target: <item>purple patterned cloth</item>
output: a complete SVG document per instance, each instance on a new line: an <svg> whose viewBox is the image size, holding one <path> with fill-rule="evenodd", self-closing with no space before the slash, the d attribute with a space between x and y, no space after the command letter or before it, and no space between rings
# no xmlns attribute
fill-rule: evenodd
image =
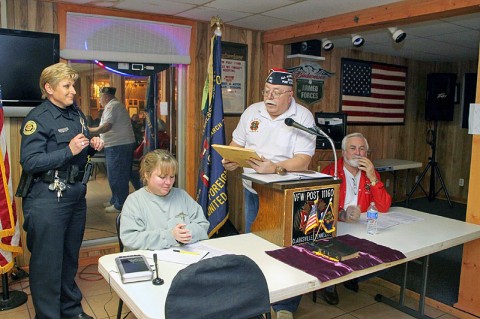
<svg viewBox="0 0 480 319"><path fill-rule="evenodd" d="M340 262L329 260L315 254L308 248L308 244L305 243L293 246L265 252L269 255L289 265L312 275L318 278L322 282L328 281L345 275L351 272L371 267L380 264L394 261L406 258L404 254L399 251L372 242L364 239L360 239L350 235L337 236L338 240L359 250L359 257Z"/></svg>

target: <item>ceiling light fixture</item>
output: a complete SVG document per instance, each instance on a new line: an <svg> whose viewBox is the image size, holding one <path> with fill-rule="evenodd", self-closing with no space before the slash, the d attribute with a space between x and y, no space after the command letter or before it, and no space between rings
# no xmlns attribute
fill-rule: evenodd
<svg viewBox="0 0 480 319"><path fill-rule="evenodd" d="M389 27L388 29L389 31L392 35L392 39L397 43L399 43L403 41L406 37L406 33L402 30L395 27Z"/></svg>
<svg viewBox="0 0 480 319"><path fill-rule="evenodd" d="M334 45L332 41L326 38L325 38L321 40L322 44L322 46L323 50L327 51L331 51L334 47Z"/></svg>
<svg viewBox="0 0 480 319"><path fill-rule="evenodd" d="M352 43L354 47L360 47L365 43L365 39L361 36L357 34L353 34L351 35L352 39Z"/></svg>

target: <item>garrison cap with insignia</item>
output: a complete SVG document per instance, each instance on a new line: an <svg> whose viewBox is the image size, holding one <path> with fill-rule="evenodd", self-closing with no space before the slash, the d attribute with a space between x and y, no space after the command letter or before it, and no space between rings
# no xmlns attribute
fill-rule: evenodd
<svg viewBox="0 0 480 319"><path fill-rule="evenodd" d="M276 85L280 85L293 86L293 74L284 69L278 68L272 68L265 82Z"/></svg>
<svg viewBox="0 0 480 319"><path fill-rule="evenodd" d="M103 94L107 94L112 95L114 96L116 92L116 88L112 87L104 87L100 89L100 93Z"/></svg>

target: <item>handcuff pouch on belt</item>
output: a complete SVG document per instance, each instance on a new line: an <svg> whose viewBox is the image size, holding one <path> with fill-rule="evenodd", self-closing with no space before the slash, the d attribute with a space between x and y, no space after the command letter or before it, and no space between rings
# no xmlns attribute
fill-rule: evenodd
<svg viewBox="0 0 480 319"><path fill-rule="evenodd" d="M22 169L22 173L20 179L15 195L17 197L26 197L32 183L34 176L26 173Z"/></svg>

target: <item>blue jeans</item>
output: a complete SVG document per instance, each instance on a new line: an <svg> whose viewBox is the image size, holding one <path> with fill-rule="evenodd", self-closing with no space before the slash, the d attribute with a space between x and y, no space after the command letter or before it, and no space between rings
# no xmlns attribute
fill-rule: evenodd
<svg viewBox="0 0 480 319"><path fill-rule="evenodd" d="M121 210L126 199L129 193L129 181L132 168L133 156L133 152L135 147L135 143L127 144L110 147L105 148L105 158L109 185L111 189L112 195L110 202L116 209Z"/></svg>
<svg viewBox="0 0 480 319"><path fill-rule="evenodd" d="M257 194L253 193L246 189L244 189L244 202L245 208L244 206L245 224L245 233L247 233L251 232L251 226L255 220L257 216L259 207L259 198Z"/></svg>
<svg viewBox="0 0 480 319"><path fill-rule="evenodd" d="M245 229L245 233L251 232L251 226L255 220L257 216L259 207L259 198L257 194L253 193L246 189L244 189L244 211L246 224ZM276 313L281 310L285 310L293 313L297 310L302 296L300 295L284 300L272 304L272 307Z"/></svg>
<svg viewBox="0 0 480 319"><path fill-rule="evenodd" d="M297 310L301 300L302 296L303 295L301 295L293 297L272 304L272 307L275 312L277 312L281 310L285 310L290 312L293 313Z"/></svg>
<svg viewBox="0 0 480 319"><path fill-rule="evenodd" d="M133 168L130 175L130 181L135 190L137 190L144 186L140 177L139 171L139 167L135 167L137 168Z"/></svg>

